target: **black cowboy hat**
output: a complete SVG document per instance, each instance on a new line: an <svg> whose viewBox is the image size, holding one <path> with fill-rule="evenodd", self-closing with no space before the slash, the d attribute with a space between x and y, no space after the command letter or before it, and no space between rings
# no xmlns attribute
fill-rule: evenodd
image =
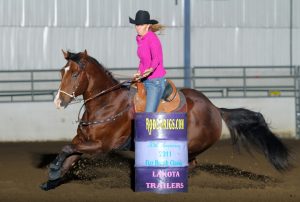
<svg viewBox="0 0 300 202"><path fill-rule="evenodd" d="M159 22L156 20L151 19L150 21L150 15L148 11L139 10L136 14L135 19L134 21L133 19L129 17L129 22L132 24L138 25L147 24L156 24Z"/></svg>

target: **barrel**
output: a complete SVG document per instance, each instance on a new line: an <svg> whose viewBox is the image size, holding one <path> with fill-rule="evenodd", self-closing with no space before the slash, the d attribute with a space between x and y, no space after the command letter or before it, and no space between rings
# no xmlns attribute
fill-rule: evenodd
<svg viewBox="0 0 300 202"><path fill-rule="evenodd" d="M187 137L187 122L186 113L137 113L135 120L135 192L142 192L170 193L179 192L187 192L188 188L188 160Z"/></svg>

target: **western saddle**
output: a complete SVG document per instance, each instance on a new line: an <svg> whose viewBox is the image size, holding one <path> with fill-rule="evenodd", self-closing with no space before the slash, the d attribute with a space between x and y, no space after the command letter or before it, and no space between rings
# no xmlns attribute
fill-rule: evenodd
<svg viewBox="0 0 300 202"><path fill-rule="evenodd" d="M158 107L157 112L186 112L187 110L185 97L182 92L178 91L176 87L172 81L168 79L167 80L167 81L165 89L162 98ZM136 85L137 89L137 93L134 95L134 99L133 100L134 104L135 112L143 112L145 111L146 101L146 91L142 82L137 82Z"/></svg>

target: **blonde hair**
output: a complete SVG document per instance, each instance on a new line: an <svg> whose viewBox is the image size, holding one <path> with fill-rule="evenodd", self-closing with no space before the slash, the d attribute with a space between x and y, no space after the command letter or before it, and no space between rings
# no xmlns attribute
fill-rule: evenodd
<svg viewBox="0 0 300 202"><path fill-rule="evenodd" d="M161 33L165 28L166 27L160 24L151 24L149 28L149 30L153 31L151 32L155 32L159 31Z"/></svg>

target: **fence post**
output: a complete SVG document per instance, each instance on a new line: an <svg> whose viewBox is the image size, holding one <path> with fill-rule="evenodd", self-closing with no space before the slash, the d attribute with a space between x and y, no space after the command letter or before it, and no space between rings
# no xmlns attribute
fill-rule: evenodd
<svg viewBox="0 0 300 202"><path fill-rule="evenodd" d="M246 97L246 84L247 86L246 79L246 69L243 65L243 97Z"/></svg>
<svg viewBox="0 0 300 202"><path fill-rule="evenodd" d="M184 86L188 88L192 87L191 86L191 82L190 80L191 74L190 75L191 62L191 43L190 38L191 33L190 18L190 0L184 0Z"/></svg>

